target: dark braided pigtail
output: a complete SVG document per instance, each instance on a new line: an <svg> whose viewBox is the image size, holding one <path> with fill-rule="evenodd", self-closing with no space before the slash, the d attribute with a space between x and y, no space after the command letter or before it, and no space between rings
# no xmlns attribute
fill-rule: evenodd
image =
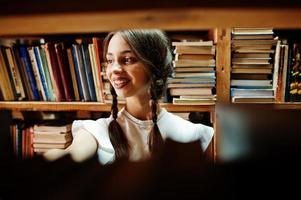
<svg viewBox="0 0 301 200"><path fill-rule="evenodd" d="M114 148L115 152L115 159L117 159L123 157L128 157L129 148L129 144L124 132L123 131L117 121L118 107L117 95L115 89L114 89L111 84L110 88L111 94L113 98L112 103L111 111L112 113L113 119L110 123L108 128L109 130L109 137L112 144Z"/></svg>
<svg viewBox="0 0 301 200"><path fill-rule="evenodd" d="M156 86L153 84L151 84L150 91L151 98L150 101L152 113L153 128L149 136L149 148L150 152L154 153L158 153L163 145L164 142L161 134L157 124L157 118L158 118L157 114L157 110L158 98L156 90Z"/></svg>

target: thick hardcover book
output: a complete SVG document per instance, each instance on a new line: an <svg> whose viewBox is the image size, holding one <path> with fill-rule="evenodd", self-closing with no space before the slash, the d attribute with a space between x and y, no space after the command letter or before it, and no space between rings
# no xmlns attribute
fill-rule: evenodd
<svg viewBox="0 0 301 200"><path fill-rule="evenodd" d="M21 61L20 54L18 50L18 47L14 46L12 48L12 53L17 67L18 67L20 74L21 83L23 86L25 94L25 99L23 100L30 100L30 101L34 100L33 93L30 86L30 83L28 75L26 72L26 68L25 64Z"/></svg>
<svg viewBox="0 0 301 200"><path fill-rule="evenodd" d="M5 64L2 53L0 50L0 89L2 93L3 99L4 100L14 100L14 94L12 92L12 85L10 84L9 77Z"/></svg>
<svg viewBox="0 0 301 200"><path fill-rule="evenodd" d="M98 68L96 63L95 50L93 44L89 44L89 49L90 61L93 74L94 82L94 84L96 96L98 102L102 102L101 93L99 77L99 73Z"/></svg>
<svg viewBox="0 0 301 200"><path fill-rule="evenodd" d="M87 78L85 70L85 65L84 67L83 59L81 51L79 47L80 46L76 44L72 46L75 48L76 57L78 65L79 72L81 85L82 85L82 89L84 98L84 101L90 101L91 99L89 91Z"/></svg>
<svg viewBox="0 0 301 200"><path fill-rule="evenodd" d="M71 101L74 100L74 90L73 90L71 77L69 64L68 63L68 59L67 57L65 48L62 43L58 43L56 44L55 45L56 55L57 57L59 69L63 85L65 97L67 101Z"/></svg>
<svg viewBox="0 0 301 200"><path fill-rule="evenodd" d="M102 52L102 40L98 38L94 37L92 38L95 55L95 57L97 68L97 73L100 89L100 96L101 102L104 102L104 89L103 82L101 74L102 70L103 57Z"/></svg>
<svg viewBox="0 0 301 200"><path fill-rule="evenodd" d="M11 92L12 91L13 92L14 100L18 99L20 95L21 94L17 91L16 86L14 80L14 78L13 71L11 71L9 63L8 58L5 51L6 48L2 47L1 48L2 58L2 62L4 62L4 65L8 74L9 78L9 82L12 88Z"/></svg>
<svg viewBox="0 0 301 200"><path fill-rule="evenodd" d="M33 47L28 47L27 49L30 59L33 71L37 85L38 90L41 98L41 100L47 100L46 96L45 91L42 85L42 82L38 68L38 66L36 58L34 54L34 52Z"/></svg>
<svg viewBox="0 0 301 200"><path fill-rule="evenodd" d="M40 100L40 96L38 90L37 85L33 72L31 65L30 59L27 51L26 47L22 46L20 46L19 49L21 61L24 63L29 80L34 100Z"/></svg>
<svg viewBox="0 0 301 200"><path fill-rule="evenodd" d="M76 51L77 51L75 46L77 45L72 45L71 49L73 62L74 65L74 69L76 77L76 81L79 94L80 100L84 100L83 87L80 76L79 68L79 64Z"/></svg>
<svg viewBox="0 0 301 200"><path fill-rule="evenodd" d="M17 95L18 100L22 100L25 99L25 93L24 88L21 81L21 77L19 69L16 64L15 60L13 56L12 49L10 48L6 48L5 50L9 66L9 68L11 72L13 79L13 83L14 81L15 88Z"/></svg>
<svg viewBox="0 0 301 200"><path fill-rule="evenodd" d="M83 43L81 44L80 44L82 56L83 58L83 62L85 69L85 71L87 79L88 86L89 92L91 99L91 101L97 101L96 96L94 84L94 80L91 66L89 52L88 48L88 44L84 43Z"/></svg>
<svg viewBox="0 0 301 200"><path fill-rule="evenodd" d="M44 46L42 45L40 49L39 47L40 58L41 56L42 65L44 69L46 82L47 83L48 93L50 99L48 100L53 101L55 101L55 97L52 85L50 73L49 68L47 61L45 50Z"/></svg>
<svg viewBox="0 0 301 200"><path fill-rule="evenodd" d="M42 85L45 95L46 99L44 100L50 101L50 98L48 86L46 81L46 77L43 64L41 58L39 50L39 47L33 47L34 54L37 62L38 72L39 73Z"/></svg>
<svg viewBox="0 0 301 200"><path fill-rule="evenodd" d="M54 43L47 43L45 47L46 47L46 51L49 51L45 54L47 55L48 52L48 54L50 62L50 67L53 78L53 82L55 82L56 90L56 100L59 101L63 101L66 99L65 96L62 80L60 73L59 65L58 62L55 49Z"/></svg>
<svg viewBox="0 0 301 200"><path fill-rule="evenodd" d="M73 60L71 48L67 48L67 54L70 70L71 77L72 79L72 83L74 91L74 96L76 101L80 101L80 98L78 86L76 75L75 68L75 64Z"/></svg>

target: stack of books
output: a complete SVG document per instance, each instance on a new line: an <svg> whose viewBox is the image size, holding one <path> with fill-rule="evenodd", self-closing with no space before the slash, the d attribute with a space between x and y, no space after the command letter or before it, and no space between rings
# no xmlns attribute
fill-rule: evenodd
<svg viewBox="0 0 301 200"><path fill-rule="evenodd" d="M173 62L173 77L168 79L167 84L170 94L173 98L173 103L176 104L214 104L215 100L214 88L216 84L215 67L215 46L212 41L187 41L183 40L185 41L173 42L172 41L172 45L176 48L174 50L175 58Z"/></svg>
<svg viewBox="0 0 301 200"><path fill-rule="evenodd" d="M33 130L33 144L34 152L38 153L42 153L47 151L50 149L64 149L68 147L71 144L72 140L71 127L71 123L61 122L44 122L46 123L38 124L34 125Z"/></svg>
<svg viewBox="0 0 301 200"><path fill-rule="evenodd" d="M231 96L232 102L246 102L251 103L270 102L274 102L275 98L274 96L278 73L278 61L274 59L279 53L279 48L280 44L278 38L274 36L273 28L234 28L232 31L232 53L231 84Z"/></svg>

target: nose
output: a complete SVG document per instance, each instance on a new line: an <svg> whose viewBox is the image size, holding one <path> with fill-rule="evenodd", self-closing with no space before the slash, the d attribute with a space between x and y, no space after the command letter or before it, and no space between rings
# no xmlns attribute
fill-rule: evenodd
<svg viewBox="0 0 301 200"><path fill-rule="evenodd" d="M121 65L117 62L113 62L115 63L112 65L112 72L115 73L121 73L123 69L122 69Z"/></svg>

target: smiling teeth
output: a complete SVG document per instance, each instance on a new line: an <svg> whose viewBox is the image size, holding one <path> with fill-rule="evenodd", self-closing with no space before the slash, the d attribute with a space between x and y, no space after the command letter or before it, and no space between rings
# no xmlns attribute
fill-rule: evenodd
<svg viewBox="0 0 301 200"><path fill-rule="evenodd" d="M126 79L115 79L117 80L113 80L115 87L116 85L119 89L120 88L126 85L129 81Z"/></svg>

